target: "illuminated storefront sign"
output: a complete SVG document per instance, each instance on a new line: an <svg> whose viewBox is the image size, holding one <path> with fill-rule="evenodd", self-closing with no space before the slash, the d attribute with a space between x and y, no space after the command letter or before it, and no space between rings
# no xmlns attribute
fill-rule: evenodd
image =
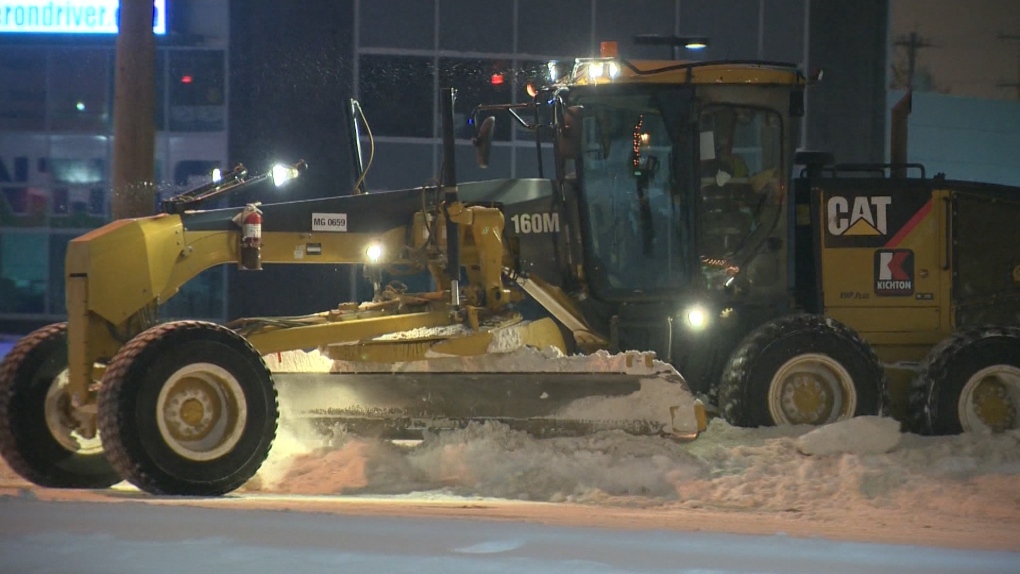
<svg viewBox="0 0 1020 574"><path fill-rule="evenodd" d="M119 0L0 0L0 33L87 34L116 34L118 30L118 20ZM166 0L154 0L153 29L155 34L163 35L167 33Z"/></svg>

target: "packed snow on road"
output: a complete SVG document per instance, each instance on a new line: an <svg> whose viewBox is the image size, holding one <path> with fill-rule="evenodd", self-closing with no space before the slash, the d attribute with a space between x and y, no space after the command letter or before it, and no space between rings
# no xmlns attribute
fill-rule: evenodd
<svg viewBox="0 0 1020 574"><path fill-rule="evenodd" d="M929 438L901 432L899 423L890 418L860 417L818 428L803 426L743 429L713 418L706 432L692 442L605 432L579 438L537 439L497 424L481 424L432 436L413 447L338 433L326 441L287 415L287 395L281 395L284 415L278 440L261 472L243 490L252 493L335 495L386 495L413 498L474 497L680 510L702 509L737 513L786 513L819 520L868 522L875 514L892 526L929 529L949 522L960 526L969 520L992 521L1020 535L1020 431ZM621 355L598 355L567 361L525 349L508 355L472 358L470 370L537 370L548 368L598 371L620 369ZM329 361L315 352L277 358L276 369L295 369L291 361L306 362L309 370L329 368ZM652 393L628 405L614 404L618 417L645 412L663 397ZM657 360L649 372L664 368Z"/></svg>
<svg viewBox="0 0 1020 574"><path fill-rule="evenodd" d="M338 428L329 437L304 426L301 416L289 409L291 388L283 390L280 398L282 415L277 440L262 470L244 487L226 498L233 507L292 507L298 500L306 510L323 501L386 500L393 504L467 506L492 502L538 505L539 520L599 521L626 511L629 526L711 530L721 532L784 533L797 536L1020 551L1020 431L996 434L925 437L900 432L900 424L890 418L860 417L826 426L743 429L714 418L697 440L685 441L608 431L578 438L538 438L497 424L476 424L464 429L426 436L421 442L401 443L350 435ZM571 363L534 351L524 351L498 358L472 358L471 369L533 370L540 367L570 370L595 370L591 361L621 361L620 356L599 355ZM315 352L266 357L273 370L333 371L342 368ZM620 417L642 412L662 397L651 392L628 405L614 404ZM0 487L29 489L5 466L0 467ZM647 367L652 374L663 367L658 362ZM599 404L588 404L589 411L598 412Z"/></svg>

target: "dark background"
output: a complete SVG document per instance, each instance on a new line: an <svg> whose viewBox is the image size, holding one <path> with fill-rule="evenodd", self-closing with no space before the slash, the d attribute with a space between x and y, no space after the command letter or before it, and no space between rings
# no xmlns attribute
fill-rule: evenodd
<svg viewBox="0 0 1020 574"><path fill-rule="evenodd" d="M353 183L344 111L352 90L354 48L353 1L293 0L274 2L231 1L230 102L230 156L261 166L275 160L305 159L310 167L305 179L288 191L287 198L318 197L349 192ZM837 2L810 2L809 69L825 68L824 81L808 90L808 148L834 151L841 162L883 161L888 0L853 0ZM351 270L337 266L271 266L259 273L231 272L228 313L230 317L307 313L332 307L349 294ZM397 48L426 49L433 45L434 12L413 0L361 0L361 46L401 44ZM587 31L590 18L555 2L522 0L518 4L519 14L534 14L535 27L521 31L521 52L591 54L597 49ZM736 16L757 4L746 0L725 0L733 10L720 10L717 2L695 0L681 3L682 22L696 22L698 31L714 39L705 60L731 57L755 50L756 16ZM484 10L456 10L451 2L441 3L439 20L462 31L452 38L440 33L440 49L468 51L511 51L511 2L494 2ZM764 37L765 50L795 61L803 53L793 49L803 44L803 2L770 0L766 5L767 30L787 29L792 38ZM642 2L624 2L615 8L628 27L661 33L672 31L671 15L643 11ZM433 112L431 95L424 93L421 100L361 100L369 118L394 115L409 107L419 114ZM400 154L379 153L373 173L407 169ZM631 44L629 38L619 38L622 53L643 57L665 57ZM612 34L602 18L595 35ZM599 3L599 9L615 10L613 2ZM421 158L405 160L421 171Z"/></svg>

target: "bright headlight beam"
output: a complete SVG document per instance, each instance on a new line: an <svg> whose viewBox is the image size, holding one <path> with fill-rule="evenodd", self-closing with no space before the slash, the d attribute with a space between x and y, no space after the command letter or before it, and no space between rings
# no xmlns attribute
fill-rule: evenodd
<svg viewBox="0 0 1020 574"><path fill-rule="evenodd" d="M274 185L278 187L290 180L295 179L298 175L298 171L295 167L278 164L273 167L272 174Z"/></svg>
<svg viewBox="0 0 1020 574"><path fill-rule="evenodd" d="M374 244L369 245L365 253L367 261L371 264L375 264L379 262L383 254L383 249L381 245L377 243L372 243Z"/></svg>
<svg viewBox="0 0 1020 574"><path fill-rule="evenodd" d="M708 316L704 309L700 307L693 307L687 310L686 315L687 322L692 328L697 329L704 328L707 324Z"/></svg>

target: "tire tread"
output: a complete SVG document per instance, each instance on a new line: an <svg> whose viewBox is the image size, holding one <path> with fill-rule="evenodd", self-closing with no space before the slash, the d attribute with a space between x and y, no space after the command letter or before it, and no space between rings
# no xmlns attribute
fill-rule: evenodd
<svg viewBox="0 0 1020 574"><path fill-rule="evenodd" d="M18 377L29 355L41 345L57 337L66 337L67 323L63 322L44 326L21 338L0 363L0 454L11 469L25 479L39 486L51 488L107 488L120 481L120 477L113 474L72 474L65 472L51 472L32 463L24 458L17 430L13 426L12 412L15 395L24 390L18 388Z"/></svg>
<svg viewBox="0 0 1020 574"><path fill-rule="evenodd" d="M243 342L249 351L258 356L257 350L245 339L226 327L210 322L194 320L185 320L165 323L155 326L133 338L119 351L107 369L100 395L99 412L100 429L104 438L107 456L114 468L127 480L142 490L155 494L177 494L186 485L172 484L148 471L143 465L133 460L121 432L122 422L121 415L128 412L122 402L121 393L125 384L125 376L134 364L152 344L173 332L212 330L228 333L230 337ZM239 484L229 483L220 488L202 491L206 495L221 495L240 487L247 478ZM275 412L279 412L279 399L274 387L272 397ZM262 368L269 372L265 364L260 361ZM275 433L278 422L274 421L273 428ZM268 451L259 464L268 456Z"/></svg>
<svg viewBox="0 0 1020 574"><path fill-rule="evenodd" d="M937 375L946 372L948 368L958 360L960 353L982 339L993 338L1011 338L1020 340L1020 327L997 325L985 325L965 328L956 331L933 347L919 366L918 374L912 382L909 399L909 430L919 434L946 434L935 421L938 416L937 405L940 389L940 380Z"/></svg>
<svg viewBox="0 0 1020 574"><path fill-rule="evenodd" d="M867 358L870 364L877 366L874 377L878 386L878 404L867 408L866 412L883 413L888 402L884 374L876 354L869 344L854 330L840 322L820 315L799 313L780 317L766 323L749 333L733 352L724 370L719 386L718 405L726 420L737 426L755 426L759 423L753 419L745 384L756 361L767 347L779 338L796 333L834 334Z"/></svg>

